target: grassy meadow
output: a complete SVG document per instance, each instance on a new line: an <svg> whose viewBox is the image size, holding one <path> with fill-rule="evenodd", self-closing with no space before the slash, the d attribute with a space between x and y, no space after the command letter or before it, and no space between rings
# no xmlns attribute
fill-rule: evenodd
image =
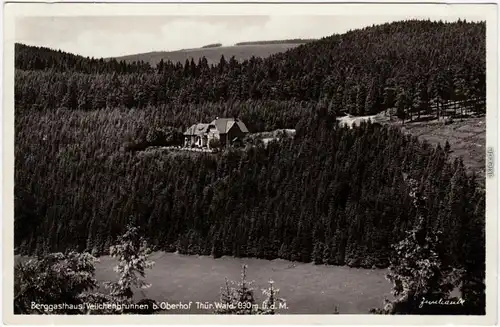
<svg viewBox="0 0 500 327"><path fill-rule="evenodd" d="M156 263L146 274L146 281L152 285L149 289L135 291L137 299L150 298L159 302L182 303L193 301L191 311L174 310L168 313L191 313L208 314L212 313L195 307L194 302L213 302L219 300L220 287L224 286L225 279L239 281L242 264L248 264L248 280L254 282L257 303L263 300L261 289L266 287L270 278L280 290L279 295L286 300L288 309L279 312L289 314L328 314L334 312L337 305L340 314L368 314L371 308L382 306L385 297L390 297L391 284L384 277L387 271L383 269L373 270L299 263L282 260L267 260L248 258L238 258L224 257L217 259L207 256L186 256L173 253L155 252L150 258ZM96 278L101 282L116 279L116 273L112 270L116 263L115 259L104 255L96 265Z"/></svg>

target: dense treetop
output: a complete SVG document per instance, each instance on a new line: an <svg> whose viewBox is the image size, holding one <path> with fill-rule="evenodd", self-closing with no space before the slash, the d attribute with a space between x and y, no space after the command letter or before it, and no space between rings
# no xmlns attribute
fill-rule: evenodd
<svg viewBox="0 0 500 327"><path fill-rule="evenodd" d="M45 47L31 46L15 43L15 65L16 69L29 70L35 70L70 71L82 72L91 74L107 72L116 72L121 73L139 71L146 71L150 68L149 64L142 62L130 64L125 63L125 61L105 60L102 58L93 58L77 55L59 50L55 50Z"/></svg>

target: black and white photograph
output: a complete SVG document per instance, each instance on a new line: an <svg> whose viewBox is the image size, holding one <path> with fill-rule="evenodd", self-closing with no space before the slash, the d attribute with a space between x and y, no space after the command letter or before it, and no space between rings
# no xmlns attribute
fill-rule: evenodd
<svg viewBox="0 0 500 327"><path fill-rule="evenodd" d="M153 15L131 10L126 14L88 14L34 14L12 15L11 60L12 119L12 216L4 228L13 235L6 242L12 257L11 297L3 313L15 316L151 315L161 317L240 315L336 315L365 315L367 320L398 315L495 317L497 289L486 282L497 279L496 205L486 199L497 191L493 155L497 141L488 135L498 124L495 86L486 77L497 77L497 66L488 66L487 49L489 26L482 10L426 11L413 4L408 10L390 11L390 4L379 5L378 14L336 13L334 9L321 13L287 14L285 2L274 11L245 11L243 4L239 14L218 14L215 4L206 15L203 10L172 14L173 9L157 10Z"/></svg>

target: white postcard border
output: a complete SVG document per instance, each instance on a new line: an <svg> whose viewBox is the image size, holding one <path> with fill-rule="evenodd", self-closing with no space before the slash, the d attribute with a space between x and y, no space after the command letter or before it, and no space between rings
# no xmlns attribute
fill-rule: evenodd
<svg viewBox="0 0 500 327"><path fill-rule="evenodd" d="M496 4L450 4L450 2L438 4L430 1L415 3L392 3L388 1L382 4L371 3L343 4L317 4L289 3L276 4L242 3L237 4L191 3L136 4L126 3L50 3L32 1L32 3L4 3L4 42L2 134L3 148L3 198L2 232L3 244L3 323L8 324L21 324L25 325L52 324L76 325L87 324L107 325L114 324L126 325L187 324L193 325L204 324L230 325L239 324L292 325L330 324L351 325L438 325L443 324L466 325L489 325L497 323L498 315L498 167L498 86L498 10ZM486 278L487 316L415 316L345 315L285 315L263 316L175 315L132 316L99 316L95 315L83 316L27 316L13 315L13 200L14 178L14 38L15 18L23 16L90 16L195 15L278 15L284 15L353 15L362 16L385 15L389 16L404 15L411 17L425 16L440 17L462 15L466 19L471 16L484 18L487 24L487 149L493 149L495 155L493 176L486 180L486 233L487 251L486 255L487 271Z"/></svg>

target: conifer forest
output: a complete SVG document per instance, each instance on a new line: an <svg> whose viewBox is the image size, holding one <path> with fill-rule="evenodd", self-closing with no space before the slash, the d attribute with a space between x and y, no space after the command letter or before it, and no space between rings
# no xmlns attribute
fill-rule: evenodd
<svg viewBox="0 0 500 327"><path fill-rule="evenodd" d="M306 42L284 52L242 60L221 56L218 64L209 64L204 57L175 63L167 59L153 65L146 61L131 62L85 57L55 49L15 44L15 155L14 254L39 258L56 253L88 253L94 256L112 255L130 224L136 226L151 250L191 255L288 260L294 262L373 269L389 269L397 296L407 291L405 300L371 313L415 313L421 295L456 288L467 303L458 314L485 314L485 187L482 172L470 169L445 141L437 145L401 129L401 125L432 118L467 121L472 116L486 118L486 26L485 22L408 20L367 27ZM214 153L174 150L184 145L184 132L194 124L213 121L217 117L238 117L252 135L286 129L296 130L266 143L248 136L240 146L227 146ZM344 116L390 116L390 123L364 121L352 127L338 122ZM410 275L412 291L396 289ZM456 276L447 289L440 281ZM434 278L421 275L426 268ZM414 258L413 262L401 259L406 255ZM427 286L425 291L414 285Z"/></svg>

